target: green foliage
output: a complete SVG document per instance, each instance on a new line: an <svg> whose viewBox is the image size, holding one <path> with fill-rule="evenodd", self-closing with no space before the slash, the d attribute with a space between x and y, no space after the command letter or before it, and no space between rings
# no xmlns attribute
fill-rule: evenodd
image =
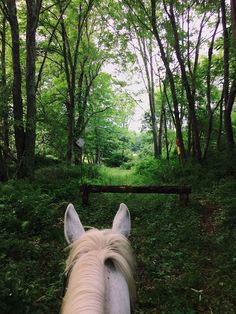
<svg viewBox="0 0 236 314"><path fill-rule="evenodd" d="M49 286L50 282L48 277L43 275L51 269L52 276L57 283L59 278L53 275L53 267L58 274L62 270L60 264L52 263L48 267L52 254L52 249L59 259L60 254L58 250L55 246L56 242L62 238L56 227L58 220L57 216L58 204L54 204L52 195L27 182L21 181L18 182L11 182L1 187L1 242L1 261L2 269L0 282L1 286L1 291L0 306L3 313L11 313L17 311L17 313L41 313L45 310L42 300L46 299L48 303L47 308L50 312L50 302L52 302L52 287L53 287L53 294L59 296L59 290L56 286ZM53 226L53 232L50 231Z"/></svg>
<svg viewBox="0 0 236 314"><path fill-rule="evenodd" d="M132 223L132 231L131 240L137 260L136 277L138 297L136 311L138 313L150 314L158 310L162 313L207 313L210 309L215 313L235 313L234 297L236 292L235 254L236 224L236 200L234 196L235 186L235 166L229 158L224 164L219 156L206 163L203 168L193 163L186 164L181 167L178 161L163 162L149 158L140 161L134 171L117 168L97 167L85 165L83 169L84 181L99 184L167 184L188 183L194 185L189 207L181 207L176 196L166 195L124 194L120 195L107 193L96 195L91 193L89 206L83 208L79 191L81 168L62 165L38 169L36 173L36 180L31 182L25 180L9 182L0 186L0 226L1 230L0 241L1 252L0 261L2 267L0 277L0 307L3 313L31 313L58 313L61 302L63 274L67 253L63 233L63 217L66 206L70 202L74 203L84 224L101 228L109 227L119 204L124 201L131 211Z"/></svg>
<svg viewBox="0 0 236 314"><path fill-rule="evenodd" d="M201 164L201 165L193 161L189 160L184 161L180 162L177 157L173 158L169 160L154 159L153 157L149 157L142 159L136 163L135 168L135 173L144 177L148 178L150 183L169 184L189 184L195 188L199 189L203 188L204 189L212 186L212 182L217 181L221 178L225 176L233 176L236 171L235 165L234 158L226 155L222 153L221 155L215 156L214 155L206 161Z"/></svg>
<svg viewBox="0 0 236 314"><path fill-rule="evenodd" d="M48 168L42 168L36 172L36 181L30 182L26 180L16 181L12 181L0 186L0 226L1 230L0 241L0 264L2 265L0 277L0 307L2 313L17 313L21 314L32 313L58 313L61 301L62 285L63 280L64 264L66 257L66 253L63 249L65 245L63 234L63 226L62 219L65 208L70 201L76 203L80 197L79 192L81 173L81 167L68 167L61 165ZM89 180L99 175L96 166L84 166L83 171L85 179Z"/></svg>
<svg viewBox="0 0 236 314"><path fill-rule="evenodd" d="M236 277L235 269L236 217L235 180L236 166L234 158L220 152L216 156L216 145L220 122L220 107L214 111L211 139L207 159L198 164L191 160L179 162L175 150L176 133L173 118L172 95L168 78L161 77L164 72L157 44L151 30L152 13L149 1L94 1L87 20L82 22L89 2L78 0L70 2L63 16L64 24L67 31L66 42L67 56L63 56L62 30L60 24L54 29L60 15L58 3L50 0L41 11L37 36L36 74L38 73L46 50L47 56L37 94L36 163L35 181L12 180L0 186L0 265L0 312L23 314L59 313L61 301L62 280L66 256L63 232L63 215L68 202L75 203L84 224L106 227L110 225L119 203L126 202L131 211L132 221L132 242L137 260L137 313L228 313L235 313ZM173 1L181 54L185 65L190 87L195 97L195 104L202 149L206 142L209 119L206 76L208 67L208 59L206 55L217 18L218 2L200 3L194 0L190 7L188 1ZM128 95L128 87L135 88L142 65L135 54L138 39L150 41L152 47L155 87L164 80L168 102L164 96L163 89L155 89L156 114L158 128L163 104L165 109L170 160L153 159L153 139L150 126L150 115L146 111L143 122L143 132L137 135L128 130L129 121L133 116L139 91ZM190 205L183 209L179 204L176 195L122 195L103 194L90 196L90 205L86 208L82 206L79 187L82 182L101 184L153 185L162 184L190 184L193 189ZM189 109L179 66L175 53L176 43L169 17L163 7L163 2L156 1L157 26L174 80L184 140L187 144ZM19 122L14 120L11 95L13 76L10 27L7 23L6 36L6 87L0 82L1 103L0 110L0 128L10 135L6 151L10 163L15 160L14 128ZM75 68L74 113L74 141L81 135L85 138L83 166L68 166L60 162L65 161L67 145L68 111L72 80L66 76L65 58L71 71ZM221 97L224 78L223 37L219 28L214 47L211 68L211 110L215 109ZM27 19L25 3L21 1L17 6L21 42L20 63L26 65L25 31ZM204 14L206 18L200 42L199 63L194 66L195 51L200 23L195 23L196 18L200 21ZM229 77L230 85L235 76L235 51L229 38ZM105 73L107 64L117 68L122 78ZM23 80L21 89L24 106L26 97L25 86L27 81ZM163 125L162 158L166 157ZM236 114L235 110L231 115L235 134ZM1 147L8 141L0 135ZM81 32L77 34L78 24L83 25ZM94 165L102 163L116 168ZM76 57L76 41L78 44L78 61ZM227 19L229 23L230 11L227 7ZM26 68L22 65L22 74L24 78ZM129 79L122 79L128 71ZM186 21L190 22L188 35ZM52 41L49 48L49 39L52 34ZM4 27L1 21L1 36ZM1 70L4 64L2 59Z"/></svg>

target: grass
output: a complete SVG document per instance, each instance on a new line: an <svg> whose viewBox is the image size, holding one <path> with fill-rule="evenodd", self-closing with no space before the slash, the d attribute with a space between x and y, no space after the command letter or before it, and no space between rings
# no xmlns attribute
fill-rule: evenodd
<svg viewBox="0 0 236 314"><path fill-rule="evenodd" d="M119 168L110 168L103 166L99 169L100 176L97 181L98 184L109 185L129 185L133 184L135 176L134 171L135 170L129 169L131 170L127 170Z"/></svg>
<svg viewBox="0 0 236 314"><path fill-rule="evenodd" d="M84 225L106 228L110 226L120 203L125 202L130 209L132 220L132 229L131 240L137 260L136 278L137 286L137 314L161 313L179 314L206 313L227 314L236 313L236 249L235 214L236 202L235 195L236 185L235 178L231 176L217 180L207 178L199 184L205 188L195 188L189 206L181 208L176 195L116 194L91 194L89 206L84 208L81 203L81 195L79 194L80 172L79 168L63 168L59 167L42 169L37 173L37 180L33 182L23 181L12 181L0 186L0 229L0 261L1 265L0 282L0 305L1 313L31 314L58 313L60 308L64 267L67 254L63 231L63 214L68 203L73 202ZM96 169L84 170L88 182L104 184L143 184L148 182L147 167L144 174L137 174L137 170L110 169L102 167L100 170ZM158 178L166 176L167 170L161 173L159 168ZM174 179L177 170L172 168L171 172ZM193 169L191 175L197 175L197 171ZM155 175L149 181L155 183Z"/></svg>

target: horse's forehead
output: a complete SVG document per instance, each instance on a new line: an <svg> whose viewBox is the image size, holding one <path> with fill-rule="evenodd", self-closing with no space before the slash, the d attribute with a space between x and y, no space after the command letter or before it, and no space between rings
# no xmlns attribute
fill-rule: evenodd
<svg viewBox="0 0 236 314"><path fill-rule="evenodd" d="M108 236L114 234L115 233L111 230L113 229L100 229L102 230L96 229L91 229L87 231L86 231L82 237L81 236L81 240L86 240L84 241L91 239L91 240L94 239L96 241L101 241L106 239L106 237L110 237Z"/></svg>
<svg viewBox="0 0 236 314"><path fill-rule="evenodd" d="M107 235L113 233L111 229L104 229L100 231L105 235Z"/></svg>
<svg viewBox="0 0 236 314"><path fill-rule="evenodd" d="M103 229L91 228L87 230L84 235L93 234L97 234L95 233L99 234L104 233L102 234L107 234L112 232L112 230L110 229Z"/></svg>

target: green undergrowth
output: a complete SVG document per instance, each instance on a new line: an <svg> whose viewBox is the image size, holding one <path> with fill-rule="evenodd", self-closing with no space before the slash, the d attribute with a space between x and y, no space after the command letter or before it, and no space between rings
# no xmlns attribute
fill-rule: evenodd
<svg viewBox="0 0 236 314"><path fill-rule="evenodd" d="M211 187L221 179L226 177L230 179L231 177L235 178L236 174L236 168L235 157L229 157L223 154L218 156L214 156L205 161L200 164L190 160L186 161L180 161L176 158L168 160L160 160L149 157L143 159L138 162L135 167L135 174L142 179L143 179L146 184L176 184L191 185L195 191L204 190Z"/></svg>
<svg viewBox="0 0 236 314"><path fill-rule="evenodd" d="M11 181L0 186L0 248L0 313L32 314L59 313L61 299L65 261L68 253L63 234L63 215L68 203L73 202L84 225L105 228L109 227L121 202L126 203L130 210L132 219L132 233L130 238L136 258L137 307L136 313L190 314L195 313L236 313L236 233L235 229L236 221L236 181L230 165L214 168L208 164L202 167L186 165L183 171L177 162L163 163L151 160L143 160L135 169L129 170L83 166L83 182L102 184L192 184L193 190L188 207L180 207L177 195L100 194L91 194L88 207L82 207L79 189L81 182L81 168L60 166L44 168L37 171L36 178L33 182L25 180ZM185 175L180 176L184 170Z"/></svg>

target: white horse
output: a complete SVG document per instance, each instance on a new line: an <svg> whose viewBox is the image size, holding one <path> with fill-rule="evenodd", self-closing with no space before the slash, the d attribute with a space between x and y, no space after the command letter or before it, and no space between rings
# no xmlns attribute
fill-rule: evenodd
<svg viewBox="0 0 236 314"><path fill-rule="evenodd" d="M133 277L134 263L131 247L127 238L130 234L131 224L129 211L125 204L121 204L119 209L113 221L112 228L103 230L92 229L86 232L72 204L69 204L65 213L64 226L65 237L71 248L69 256L67 260L66 272L68 277L68 283L62 305L61 314L130 314L133 309L135 294L135 286Z"/></svg>

